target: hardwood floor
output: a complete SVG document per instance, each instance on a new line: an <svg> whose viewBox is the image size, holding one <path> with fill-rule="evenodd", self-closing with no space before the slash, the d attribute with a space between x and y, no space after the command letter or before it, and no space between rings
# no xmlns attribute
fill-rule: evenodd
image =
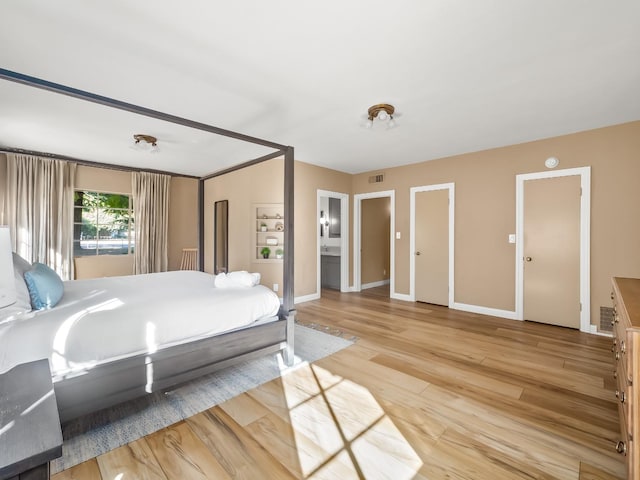
<svg viewBox="0 0 640 480"><path fill-rule="evenodd" d="M354 345L312 365L305 365L279 378L200 414L54 476L55 480L79 479L116 480L141 479L299 479L413 479L624 479L623 459L613 450L618 439L618 415L613 393L611 339L553 326L513 321L455 311L431 305L390 300L383 287L359 294L322 291L323 299L299 305L299 322L326 326L360 339Z"/></svg>

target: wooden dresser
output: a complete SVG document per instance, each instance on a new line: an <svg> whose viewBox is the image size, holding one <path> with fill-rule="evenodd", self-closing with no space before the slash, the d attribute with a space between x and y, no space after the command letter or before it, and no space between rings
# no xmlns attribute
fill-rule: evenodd
<svg viewBox="0 0 640 480"><path fill-rule="evenodd" d="M616 394L621 426L621 437L616 446L618 453L625 456L626 460L629 479L640 480L640 404L639 400L640 390L640 279L622 278L615 277L613 281L613 288L612 297L614 308L612 324L614 337L612 349L615 360L614 376L617 382Z"/></svg>

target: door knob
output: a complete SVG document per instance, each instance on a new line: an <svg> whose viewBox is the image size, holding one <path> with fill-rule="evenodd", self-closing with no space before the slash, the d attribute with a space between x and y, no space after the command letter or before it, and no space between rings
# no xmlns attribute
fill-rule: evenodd
<svg viewBox="0 0 640 480"><path fill-rule="evenodd" d="M422 253L419 251L418 251L414 254L418 256Z"/></svg>
<svg viewBox="0 0 640 480"><path fill-rule="evenodd" d="M528 257L530 256L526 257L525 256L525 260L528 262L531 262L532 261L532 257Z"/></svg>

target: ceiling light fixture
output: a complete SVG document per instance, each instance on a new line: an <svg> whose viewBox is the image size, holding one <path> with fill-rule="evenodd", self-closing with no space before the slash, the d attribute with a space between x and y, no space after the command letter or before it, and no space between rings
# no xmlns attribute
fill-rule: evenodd
<svg viewBox="0 0 640 480"><path fill-rule="evenodd" d="M377 119L383 121L387 121L387 127L392 129L395 125L395 122L393 116L395 109L393 105L387 104L379 104L371 106L368 110L368 118L365 124L365 128L372 128L374 119Z"/></svg>
<svg viewBox="0 0 640 480"><path fill-rule="evenodd" d="M138 148L147 146L151 146L151 153L156 153L159 149L157 143L157 138L153 136L144 134L134 134L133 137L135 141L134 144Z"/></svg>

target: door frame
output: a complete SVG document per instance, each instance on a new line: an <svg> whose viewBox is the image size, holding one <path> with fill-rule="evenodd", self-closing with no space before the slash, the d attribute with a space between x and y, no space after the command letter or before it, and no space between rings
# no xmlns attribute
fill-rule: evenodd
<svg viewBox="0 0 640 480"><path fill-rule="evenodd" d="M341 225L344 226L341 230L340 243L341 250L340 269L340 292L350 292L349 282L349 194L317 189L317 206L316 219L320 219L321 205L321 197L335 198L340 199L340 205L341 209L340 213ZM321 298L321 253L320 230L320 221L316 220L316 226L317 230L316 234L317 264L317 285L316 290L317 294L317 298Z"/></svg>
<svg viewBox="0 0 640 480"><path fill-rule="evenodd" d="M524 268L523 264L524 248L523 244L524 238L524 182L529 180L542 179L570 176L580 176L581 190L580 213L580 301L581 305L580 320L580 331L591 333L590 302L590 222L591 200L591 170L588 166L552 171L547 171L516 175L516 252L515 256L516 262L516 319L524 321Z"/></svg>
<svg viewBox="0 0 640 480"><path fill-rule="evenodd" d="M390 298L396 298L395 287L395 243L394 239L395 225L395 190L388 190L386 191L374 192L354 195L354 228L353 251L353 276L354 284L352 290L357 292L361 292L361 200L390 197Z"/></svg>
<svg viewBox="0 0 640 480"><path fill-rule="evenodd" d="M448 190L448 198L449 202L448 209L448 242L449 254L448 263L449 267L448 278L448 307L452 308L454 304L455 293L454 290L454 276L455 256L454 252L455 240L455 183L445 183L441 184L437 184L410 188L410 272L410 300L416 302L415 273L415 251L416 247L415 243L416 217L416 194L423 192L442 190Z"/></svg>

